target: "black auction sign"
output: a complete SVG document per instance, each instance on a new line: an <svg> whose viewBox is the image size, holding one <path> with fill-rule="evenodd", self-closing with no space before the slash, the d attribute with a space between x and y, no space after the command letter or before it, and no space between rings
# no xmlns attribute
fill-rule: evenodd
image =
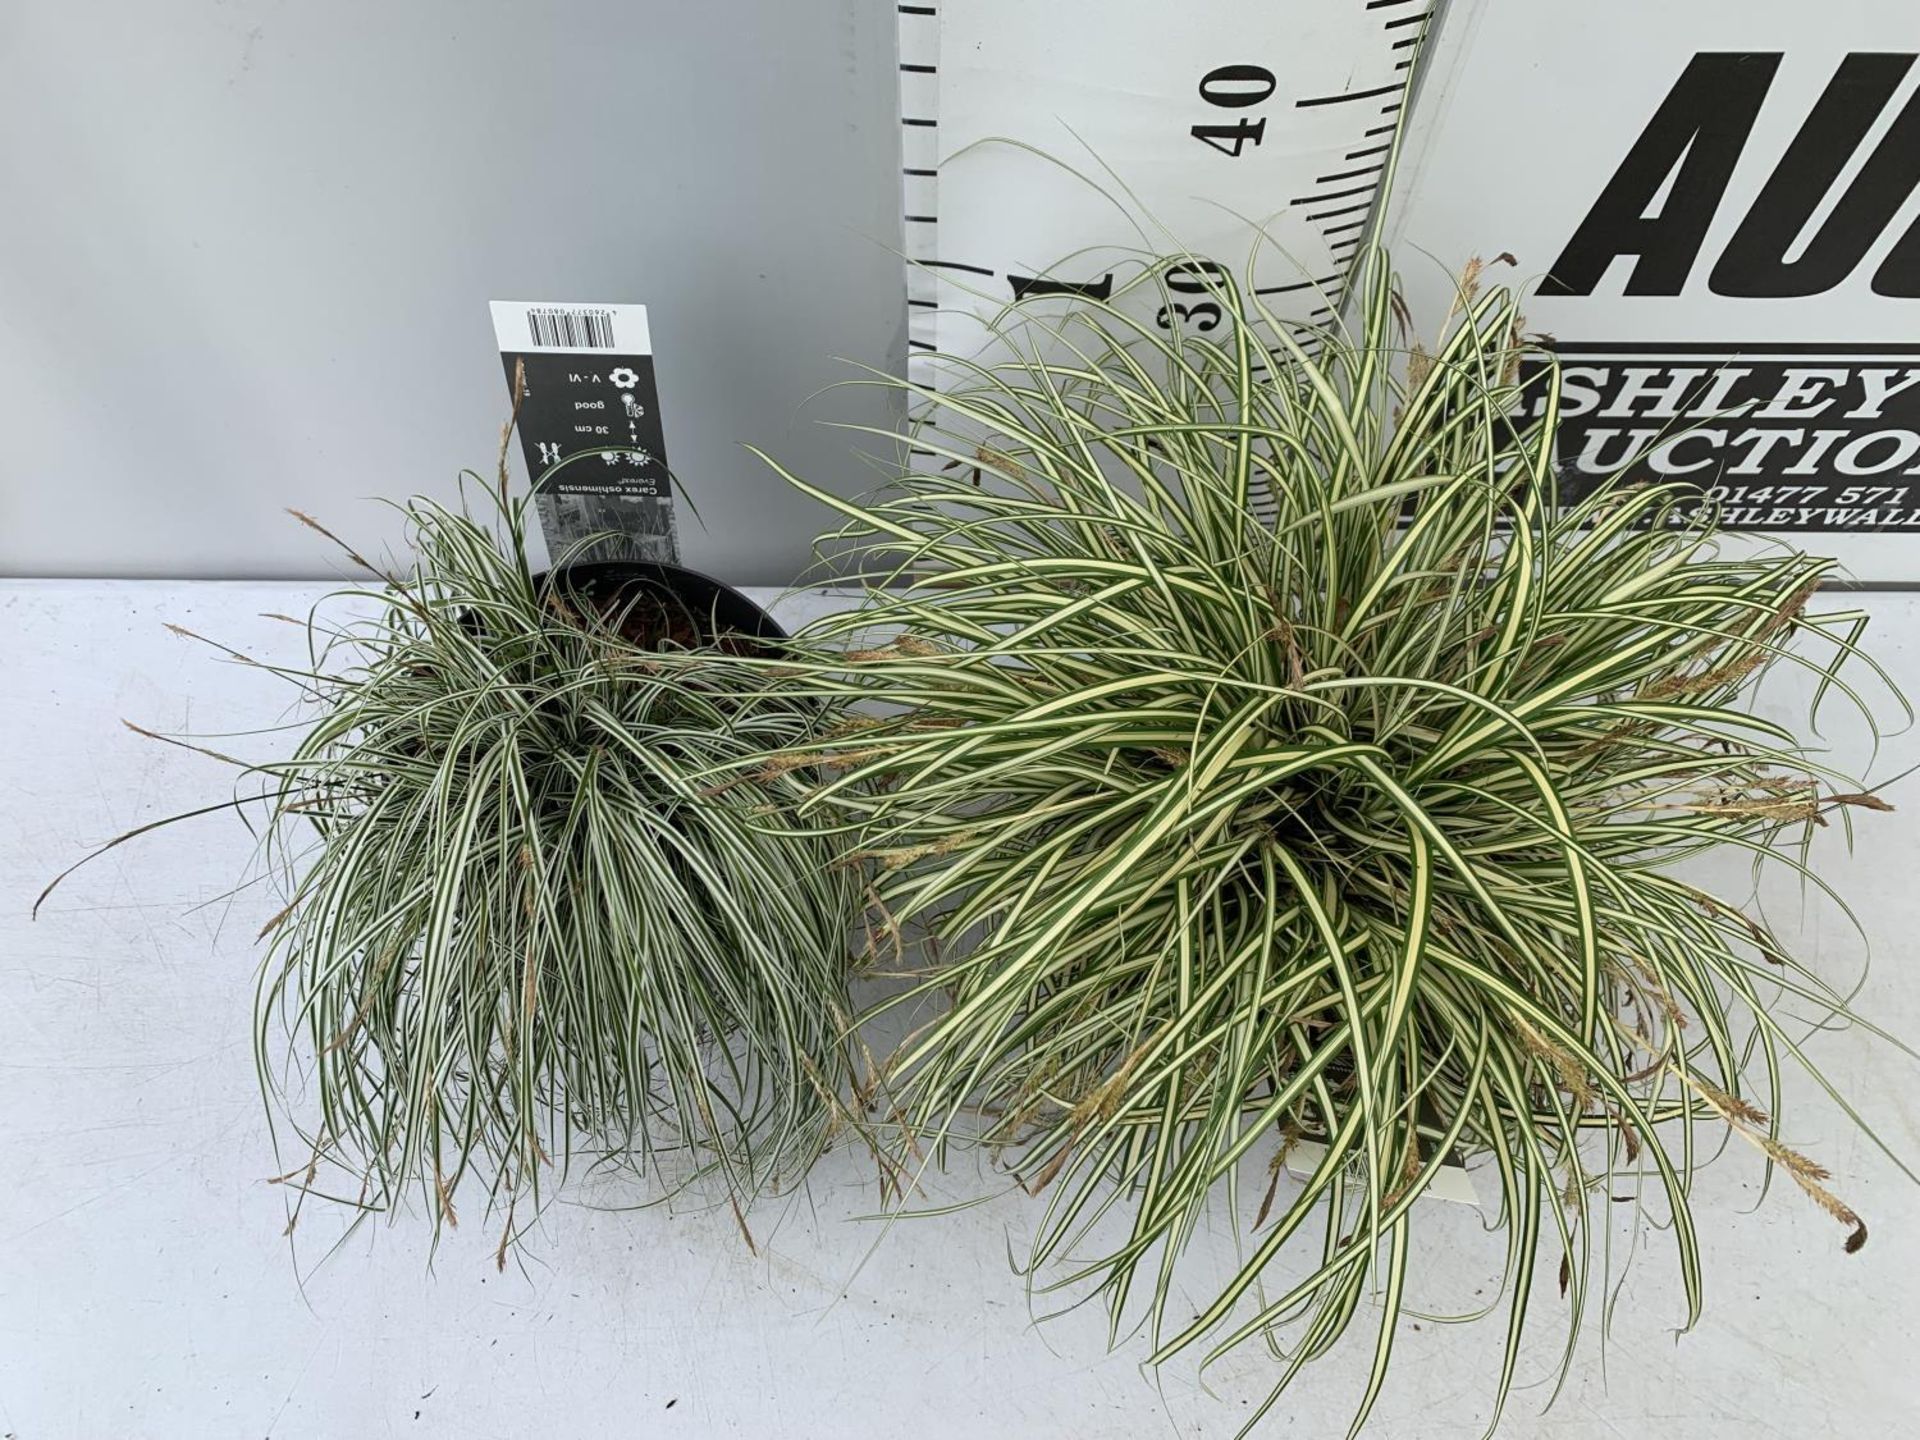
<svg viewBox="0 0 1920 1440"><path fill-rule="evenodd" d="M591 540L576 558L678 562L677 539L646 310L642 305L494 301L490 307L509 391L514 396L523 456L535 486L535 506L550 554L556 558Z"/></svg>
<svg viewBox="0 0 1920 1440"><path fill-rule="evenodd" d="M1756 347L1730 353L1727 344L1586 344L1555 341L1560 367L1560 427L1557 464L1565 495L1575 499L1599 480L1618 474L1695 483L1723 527L1736 530L1856 532L1920 531L1920 346L1837 347L1831 345Z"/></svg>
<svg viewBox="0 0 1920 1440"><path fill-rule="evenodd" d="M1447 264L1504 254L1518 261L1510 279L1534 286L1525 315L1561 360L1560 481L1571 494L1614 473L1692 483L1728 529L1766 533L1812 532L1863 581L1920 581L1920 367L1920 41L1909 0L1868 0L1843 8L1716 0L1693 3L1453 0L1425 62L1388 229L1417 320L1434 326L1454 298Z"/></svg>

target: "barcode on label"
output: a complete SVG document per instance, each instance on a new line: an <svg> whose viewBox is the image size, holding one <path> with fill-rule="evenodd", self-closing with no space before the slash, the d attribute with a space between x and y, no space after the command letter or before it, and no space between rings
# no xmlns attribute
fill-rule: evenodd
<svg viewBox="0 0 1920 1440"><path fill-rule="evenodd" d="M527 310L526 318L533 346L547 348L599 349L615 350L612 312L604 309L539 308Z"/></svg>

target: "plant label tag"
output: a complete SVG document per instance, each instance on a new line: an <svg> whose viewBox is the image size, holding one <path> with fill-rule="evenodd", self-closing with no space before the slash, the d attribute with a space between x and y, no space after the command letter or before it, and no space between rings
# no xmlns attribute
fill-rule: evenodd
<svg viewBox="0 0 1920 1440"><path fill-rule="evenodd" d="M539 520L551 558L619 559L677 563L678 551L646 310L644 305L494 301L489 304L509 390L517 400L517 425Z"/></svg>

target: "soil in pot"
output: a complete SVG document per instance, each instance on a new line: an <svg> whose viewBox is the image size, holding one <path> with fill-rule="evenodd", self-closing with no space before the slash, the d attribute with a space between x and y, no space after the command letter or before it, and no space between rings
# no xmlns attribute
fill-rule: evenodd
<svg viewBox="0 0 1920 1440"><path fill-rule="evenodd" d="M607 561L578 563L534 577L538 586L553 599L582 608L590 607L609 622L627 643L645 650L692 649L710 645L727 654L756 658L774 653L787 635L764 609L730 586L684 567L652 562Z"/></svg>

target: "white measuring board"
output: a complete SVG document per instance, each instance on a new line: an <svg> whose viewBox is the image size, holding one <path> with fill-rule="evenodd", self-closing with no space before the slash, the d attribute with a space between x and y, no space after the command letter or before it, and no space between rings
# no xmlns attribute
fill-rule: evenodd
<svg viewBox="0 0 1920 1440"><path fill-rule="evenodd" d="M1321 323L1333 318L1351 261L1363 242L1433 0L1323 0L1314 6L1248 5L1242 0L1184 0L1177 6L1138 0L937 0L899 6L905 244L911 352L969 355L983 342L980 321L1036 285L1101 288L1122 280L1143 251L1192 250L1241 274L1262 226L1276 243L1262 247L1255 269L1256 288L1282 320ZM909 359L909 378L930 382L929 366ZM1063 163L1092 178L1098 188L1073 177Z"/></svg>

